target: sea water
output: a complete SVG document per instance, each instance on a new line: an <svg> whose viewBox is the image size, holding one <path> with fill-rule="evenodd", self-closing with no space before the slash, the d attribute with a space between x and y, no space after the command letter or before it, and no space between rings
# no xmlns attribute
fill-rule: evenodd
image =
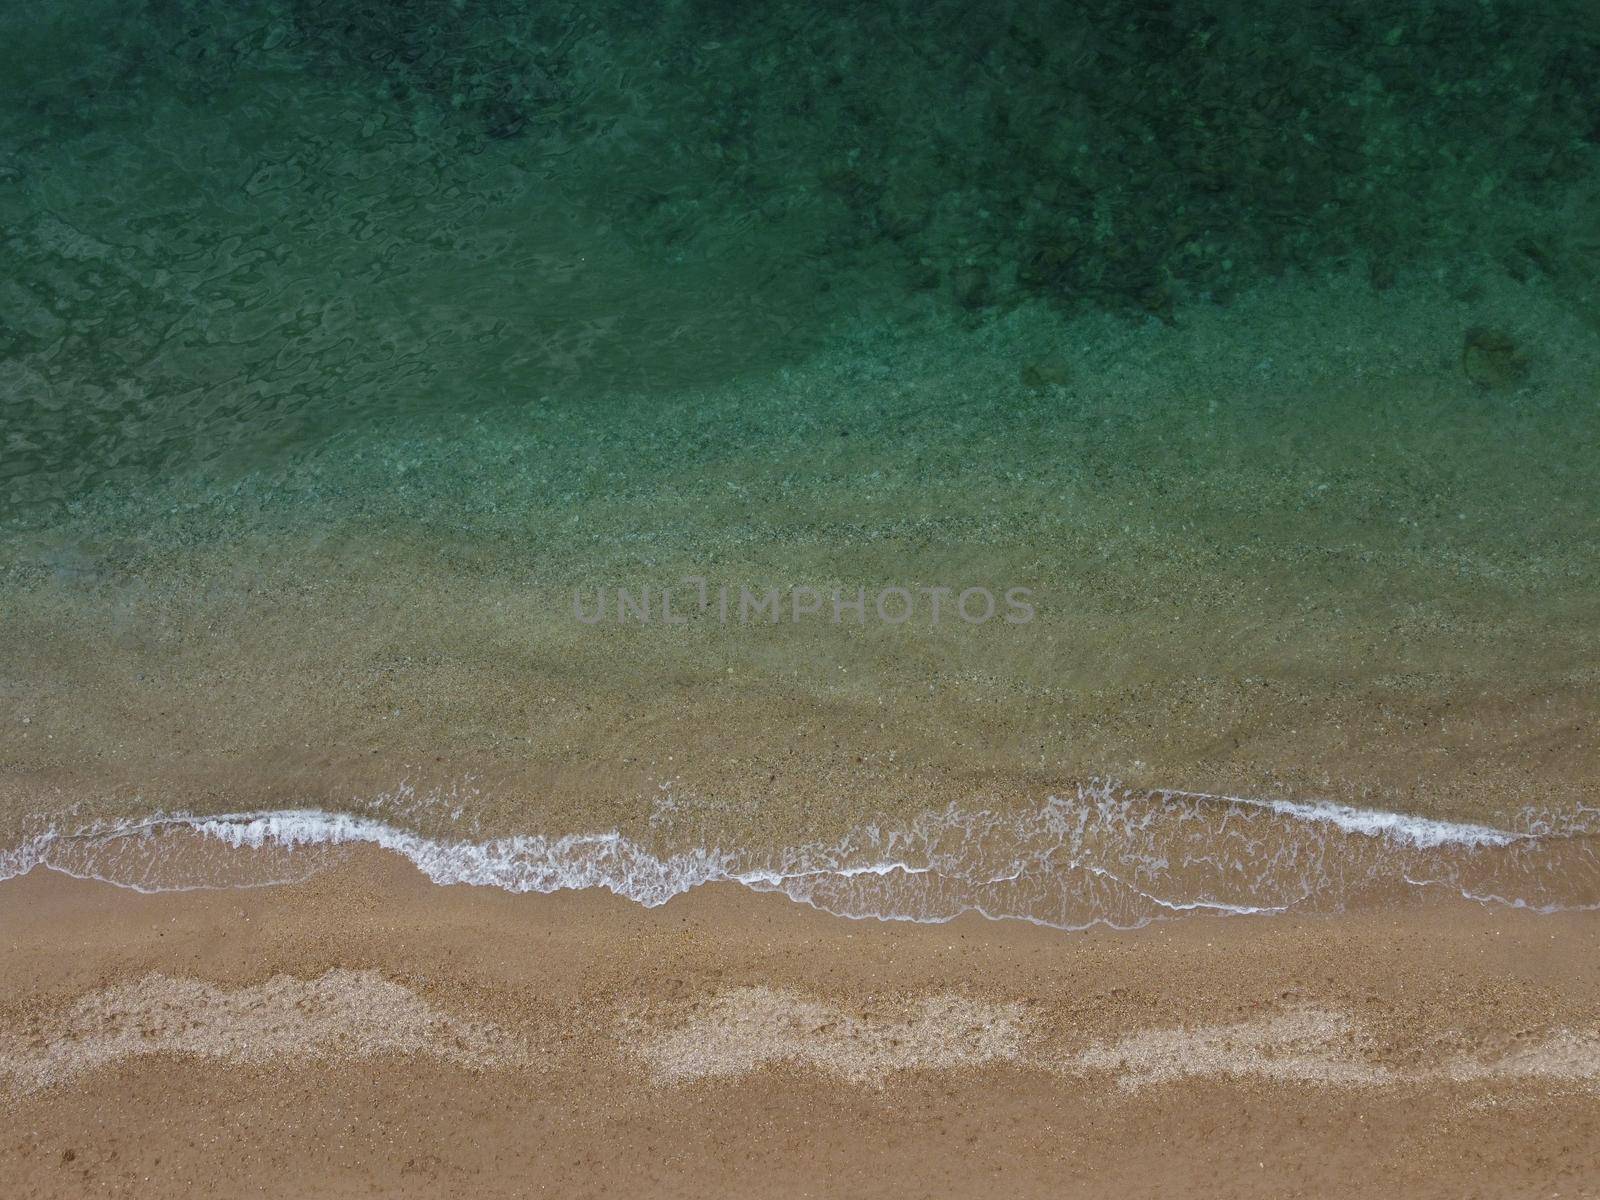
<svg viewBox="0 0 1600 1200"><path fill-rule="evenodd" d="M1594 905L1595 706L1600 684L1600 407L1600 223L1592 5L1498 1L1444 16L1125 6L773 5L735 21L715 5L303 4L290 0L132 5L75 1L0 16L0 873L47 867L147 889L304 879L359 842L401 853L434 880L533 891L599 886L649 905L720 880L855 916L940 921L968 911L1071 928L1196 912L1328 911L1441 893L1544 910ZM672 603L579 620L573 597L671 595Z"/></svg>

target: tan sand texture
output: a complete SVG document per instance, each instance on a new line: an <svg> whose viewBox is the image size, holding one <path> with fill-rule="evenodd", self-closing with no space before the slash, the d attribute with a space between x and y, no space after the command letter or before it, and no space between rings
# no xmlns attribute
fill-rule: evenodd
<svg viewBox="0 0 1600 1200"><path fill-rule="evenodd" d="M494 889L434 886L394 857L368 850L306 883L264 889L143 895L38 871L0 886L0 1176L17 1196L667 1195L1436 1196L1592 1195L1600 1175L1600 926L1589 913L1543 916L1454 902L1324 918L1188 918L1132 932L1072 934L970 918L939 926L841 921L774 897L713 886L651 911L596 893L514 897Z"/></svg>

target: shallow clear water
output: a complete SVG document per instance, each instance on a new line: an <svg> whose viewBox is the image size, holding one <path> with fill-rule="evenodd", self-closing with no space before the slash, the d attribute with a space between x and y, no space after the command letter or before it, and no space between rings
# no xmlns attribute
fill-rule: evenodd
<svg viewBox="0 0 1600 1200"><path fill-rule="evenodd" d="M1599 27L1593 5L1516 3L1312 14L1270 6L787 5L737 15L719 5L313 4L176 2L16 8L0 29L0 844L13 858L164 886L183 861L118 832L153 819L315 811L344 832L506 887L574 879L659 899L687 880L736 878L852 915L943 916L970 909L1073 926L1207 906L1268 911L1448 889L1541 907L1592 903L1600 508L1591 448L1600 443ZM1505 845L1413 840L1306 815L1353 810L1518 835ZM671 590L683 621L575 618L573 599ZM953 607L965 593L1030 597L1029 622L969 621ZM781 597L779 620L720 617L718 589ZM210 882L277 877L256 851L202 868ZM1057 805L1101 777L1121 781L1117 804ZM251 818L205 829L216 847L257 837ZM887 592L921 606L902 624L872 603ZM1301 808L1187 801L1166 789Z"/></svg>

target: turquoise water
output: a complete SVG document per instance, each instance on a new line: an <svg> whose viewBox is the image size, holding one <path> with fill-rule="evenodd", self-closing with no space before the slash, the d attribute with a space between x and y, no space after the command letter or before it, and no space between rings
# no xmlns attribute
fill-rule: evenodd
<svg viewBox="0 0 1600 1200"><path fill-rule="evenodd" d="M0 30L0 835L8 852L173 817L318 812L426 843L616 837L649 859L766 877L803 850L910 837L941 813L991 860L1006 829L1029 845L1052 800L1109 777L1140 798L1187 793L1412 817L1516 835L1589 837L1597 759L1600 365L1600 13L1588 3L1355 4L1317 13L1269 4L533 5L505 1L250 2L13 6ZM682 587L685 575L738 589L1029 591L1039 618L1028 624L585 625L570 618L573 590ZM1265 910L1306 887L1332 904L1405 876L1458 881L1460 863L1418 869L1411 843L1371 860L1346 830L1338 869L1227 886L1179 869L1162 905L1223 893ZM1529 869L1522 841L1457 891L1538 880L1515 898L1537 906L1587 902L1594 885L1586 842ZM1082 860L1041 855L1059 875L1007 914L1146 917L1145 898L1079 902ZM989 865L936 887L938 910L976 906Z"/></svg>

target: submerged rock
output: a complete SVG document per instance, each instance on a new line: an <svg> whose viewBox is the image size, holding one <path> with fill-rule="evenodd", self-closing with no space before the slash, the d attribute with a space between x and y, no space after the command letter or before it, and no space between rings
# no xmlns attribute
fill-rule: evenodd
<svg viewBox="0 0 1600 1200"><path fill-rule="evenodd" d="M1530 364L1514 339L1502 330L1474 325L1465 332L1461 359L1463 371L1470 380L1479 387L1498 390L1512 387L1526 380Z"/></svg>
<svg viewBox="0 0 1600 1200"><path fill-rule="evenodd" d="M1024 387L1031 391L1042 391L1052 387L1066 387L1071 383L1072 373L1066 363L1058 359L1051 358L1030 362L1021 369L1021 381Z"/></svg>
<svg viewBox="0 0 1600 1200"><path fill-rule="evenodd" d="M972 312L981 309L990 303L992 298L991 283L988 272L982 266L969 265L958 268L952 275L952 286L954 297L962 308Z"/></svg>

